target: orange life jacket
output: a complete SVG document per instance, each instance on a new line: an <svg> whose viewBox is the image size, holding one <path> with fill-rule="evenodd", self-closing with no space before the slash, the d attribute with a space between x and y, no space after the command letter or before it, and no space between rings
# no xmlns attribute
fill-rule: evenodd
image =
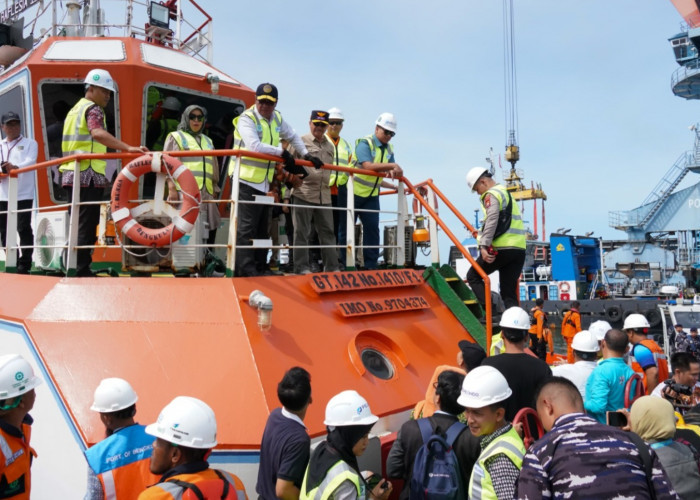
<svg viewBox="0 0 700 500"><path fill-rule="evenodd" d="M9 433L4 429L0 427L0 498L9 498L15 500L30 500L31 479L30 470L32 458L37 456L35 450L30 446L31 426L27 424L22 424L23 437L18 437Z"/></svg>
<svg viewBox="0 0 700 500"><path fill-rule="evenodd" d="M547 317L546 313L542 310L538 308L534 308L531 320L531 326L528 333L536 334L538 339L541 340L543 339L543 332L545 324L547 321Z"/></svg>
<svg viewBox="0 0 700 500"><path fill-rule="evenodd" d="M580 313L576 310L572 309L564 314L562 322L562 327L561 333L563 337L571 339L575 336L575 334L581 331L581 324Z"/></svg>
<svg viewBox="0 0 700 500"><path fill-rule="evenodd" d="M191 474L178 474L148 488L139 495L138 500L172 500L176 499L189 500L239 500L248 499L243 483L238 477L227 472L213 469L207 469L203 471Z"/></svg>
<svg viewBox="0 0 700 500"><path fill-rule="evenodd" d="M649 339L645 339L640 342L640 344L648 348L652 353L658 370L658 384L663 383L669 376L668 362L665 354L663 350L654 340ZM643 375L644 384L648 391L655 389L647 386L647 378L646 374L634 357L634 346L629 357L629 363L634 371Z"/></svg>

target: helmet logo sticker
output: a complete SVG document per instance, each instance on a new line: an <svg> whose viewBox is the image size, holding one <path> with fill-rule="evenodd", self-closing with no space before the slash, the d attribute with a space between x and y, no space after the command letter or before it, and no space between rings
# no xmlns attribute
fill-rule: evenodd
<svg viewBox="0 0 700 500"><path fill-rule="evenodd" d="M15 374L15 378L17 381L21 381L24 377L24 376L23 372L19 371Z"/></svg>
<svg viewBox="0 0 700 500"><path fill-rule="evenodd" d="M93 80L98 81L100 78L101 77L97 74L96 74L94 75L93 76Z"/></svg>

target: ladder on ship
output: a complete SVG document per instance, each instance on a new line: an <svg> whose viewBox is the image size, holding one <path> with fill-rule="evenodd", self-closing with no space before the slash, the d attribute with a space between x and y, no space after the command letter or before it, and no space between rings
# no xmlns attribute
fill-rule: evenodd
<svg viewBox="0 0 700 500"><path fill-rule="evenodd" d="M649 211L640 222L640 227L645 227L660 209L689 171L689 166L694 155L686 153L679 158L643 202L642 206L653 204Z"/></svg>

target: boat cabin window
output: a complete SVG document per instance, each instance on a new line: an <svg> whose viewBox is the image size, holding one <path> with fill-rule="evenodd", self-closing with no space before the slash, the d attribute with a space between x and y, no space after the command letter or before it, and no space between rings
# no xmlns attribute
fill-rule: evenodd
<svg viewBox="0 0 700 500"><path fill-rule="evenodd" d="M83 82L42 82L39 87L41 120L45 158L50 159L62 157L62 146L63 124L66 116L70 110L85 94L85 87ZM63 188L60 181L59 166L53 166L49 182L52 200L57 203L65 202L67 198L67 193ZM114 95L105 109L106 113L107 130L113 135L118 136L116 131L117 125L115 118L115 101L116 97ZM119 160L108 160L106 172L108 179L113 179L119 165ZM110 196L110 190L105 190L104 199L108 200ZM115 152L111 148L107 152Z"/></svg>
<svg viewBox="0 0 700 500"><path fill-rule="evenodd" d="M164 84L152 84L145 87L144 94L143 143L152 151L162 151L168 133L175 131L181 120L184 110L189 106L194 104L204 107L207 112L207 116L204 133L210 137L215 149L231 149L233 142L233 119L245 109L243 101L209 94ZM141 198L149 198L153 196L155 184L155 174L148 174L141 177ZM220 188L226 181L224 158L219 156L220 180Z"/></svg>
<svg viewBox="0 0 700 500"><path fill-rule="evenodd" d="M16 113L20 116L21 122L21 134L26 137L27 135L26 117L24 89L21 86L17 85L0 94L0 116L11 111Z"/></svg>

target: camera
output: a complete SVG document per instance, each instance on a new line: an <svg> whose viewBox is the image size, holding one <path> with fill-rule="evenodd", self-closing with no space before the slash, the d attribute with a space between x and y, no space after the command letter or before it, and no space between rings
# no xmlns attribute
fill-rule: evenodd
<svg viewBox="0 0 700 500"><path fill-rule="evenodd" d="M7 168L8 162L4 161L1 163L0 164L0 169L2 172L3 173L7 174L9 173Z"/></svg>
<svg viewBox="0 0 700 500"><path fill-rule="evenodd" d="M669 389L675 392L680 395L684 395L688 396L692 395L692 389L690 386L676 383L672 378L667 379L663 382Z"/></svg>

